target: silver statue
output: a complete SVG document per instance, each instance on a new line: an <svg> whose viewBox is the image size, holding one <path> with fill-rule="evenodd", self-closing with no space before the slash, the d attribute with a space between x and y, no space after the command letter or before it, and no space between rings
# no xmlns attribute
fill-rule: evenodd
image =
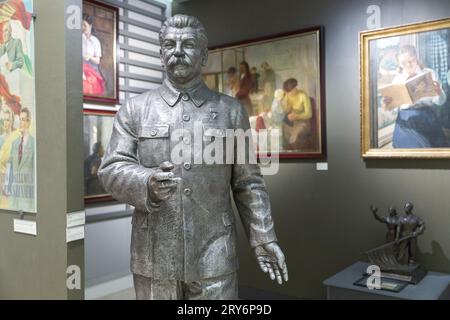
<svg viewBox="0 0 450 320"><path fill-rule="evenodd" d="M206 64L208 55L206 32L201 23L193 16L177 15L166 20L160 31L161 57L166 76L163 84L159 88L129 99L117 114L111 139L98 174L106 190L118 200L135 207L132 223L131 263L137 299L237 299L237 271L236 232L230 194L230 189L258 263L261 269L280 284L289 279L284 254L278 245L271 213L269 197L258 165L254 163L199 164L195 161L198 147L189 149L196 141L195 134L199 124L201 129L200 146L206 148L217 139L222 139L227 129L250 129L249 120L244 107L234 98L209 90L202 80L201 69ZM191 151L183 155L183 161L174 164L173 157L174 149L179 147L180 143ZM182 135L174 137L181 129ZM245 142L251 144L251 138Z"/></svg>

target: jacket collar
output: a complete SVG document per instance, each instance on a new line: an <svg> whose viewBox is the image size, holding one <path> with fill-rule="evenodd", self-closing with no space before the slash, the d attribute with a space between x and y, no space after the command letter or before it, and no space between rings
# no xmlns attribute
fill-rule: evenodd
<svg viewBox="0 0 450 320"><path fill-rule="evenodd" d="M204 103L211 95L211 90L205 85L203 80L199 85L192 89L185 92L181 92L174 88L166 78L160 87L159 92L163 100L171 107L175 106L179 102L183 95L187 95L192 101L196 107L201 107Z"/></svg>

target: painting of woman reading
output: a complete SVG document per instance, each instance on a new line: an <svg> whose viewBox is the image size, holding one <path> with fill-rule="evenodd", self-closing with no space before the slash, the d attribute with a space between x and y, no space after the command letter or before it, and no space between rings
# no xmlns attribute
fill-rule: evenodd
<svg viewBox="0 0 450 320"><path fill-rule="evenodd" d="M362 157L386 157L417 158L450 157L450 88L449 84L450 58L450 19L433 21L371 31L361 32L361 67L362 75L361 79L362 99L361 109L362 119Z"/></svg>

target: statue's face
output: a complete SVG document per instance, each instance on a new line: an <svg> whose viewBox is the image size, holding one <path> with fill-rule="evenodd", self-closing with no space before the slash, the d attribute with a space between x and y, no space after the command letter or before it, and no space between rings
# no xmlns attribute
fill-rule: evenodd
<svg viewBox="0 0 450 320"><path fill-rule="evenodd" d="M183 84L201 75L201 70L203 65L206 65L207 57L207 49L202 46L198 38L197 31L192 28L178 28L168 27L165 32L161 50L161 56L162 62L165 67L167 75L172 81Z"/></svg>

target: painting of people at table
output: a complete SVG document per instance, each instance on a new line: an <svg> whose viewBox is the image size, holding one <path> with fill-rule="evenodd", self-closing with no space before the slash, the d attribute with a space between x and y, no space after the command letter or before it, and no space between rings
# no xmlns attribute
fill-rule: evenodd
<svg viewBox="0 0 450 320"><path fill-rule="evenodd" d="M243 44L227 46L213 49L209 53L210 57L203 71L205 82L212 89L231 96L239 100L246 109L251 127L258 133L267 132L269 136L267 150L263 150L258 146L259 155L265 152L278 153L280 157L293 158L320 158L324 156L324 106L322 97L323 93L321 83L322 76L320 28L294 33L284 36L268 37L263 40L249 41ZM277 132L279 142L271 144L271 132Z"/></svg>
<svg viewBox="0 0 450 320"><path fill-rule="evenodd" d="M98 2L85 0L83 3L82 42L83 68L83 89L84 99L88 101L101 102L114 104L118 102L118 93L117 86L118 82L117 65L117 22L118 12L116 8Z"/></svg>
<svg viewBox="0 0 450 320"><path fill-rule="evenodd" d="M0 209L36 213L36 173L35 158L36 148L35 138L36 134L35 109L34 43L33 4L33 0L9 0L0 2Z"/></svg>
<svg viewBox="0 0 450 320"><path fill-rule="evenodd" d="M450 148L450 102L449 97L450 29L437 30L383 38L371 41L371 68L376 71L371 76L371 80L377 85L372 87L371 98L372 108L376 116L377 134L374 140L374 147L387 150L392 149L417 149Z"/></svg>

